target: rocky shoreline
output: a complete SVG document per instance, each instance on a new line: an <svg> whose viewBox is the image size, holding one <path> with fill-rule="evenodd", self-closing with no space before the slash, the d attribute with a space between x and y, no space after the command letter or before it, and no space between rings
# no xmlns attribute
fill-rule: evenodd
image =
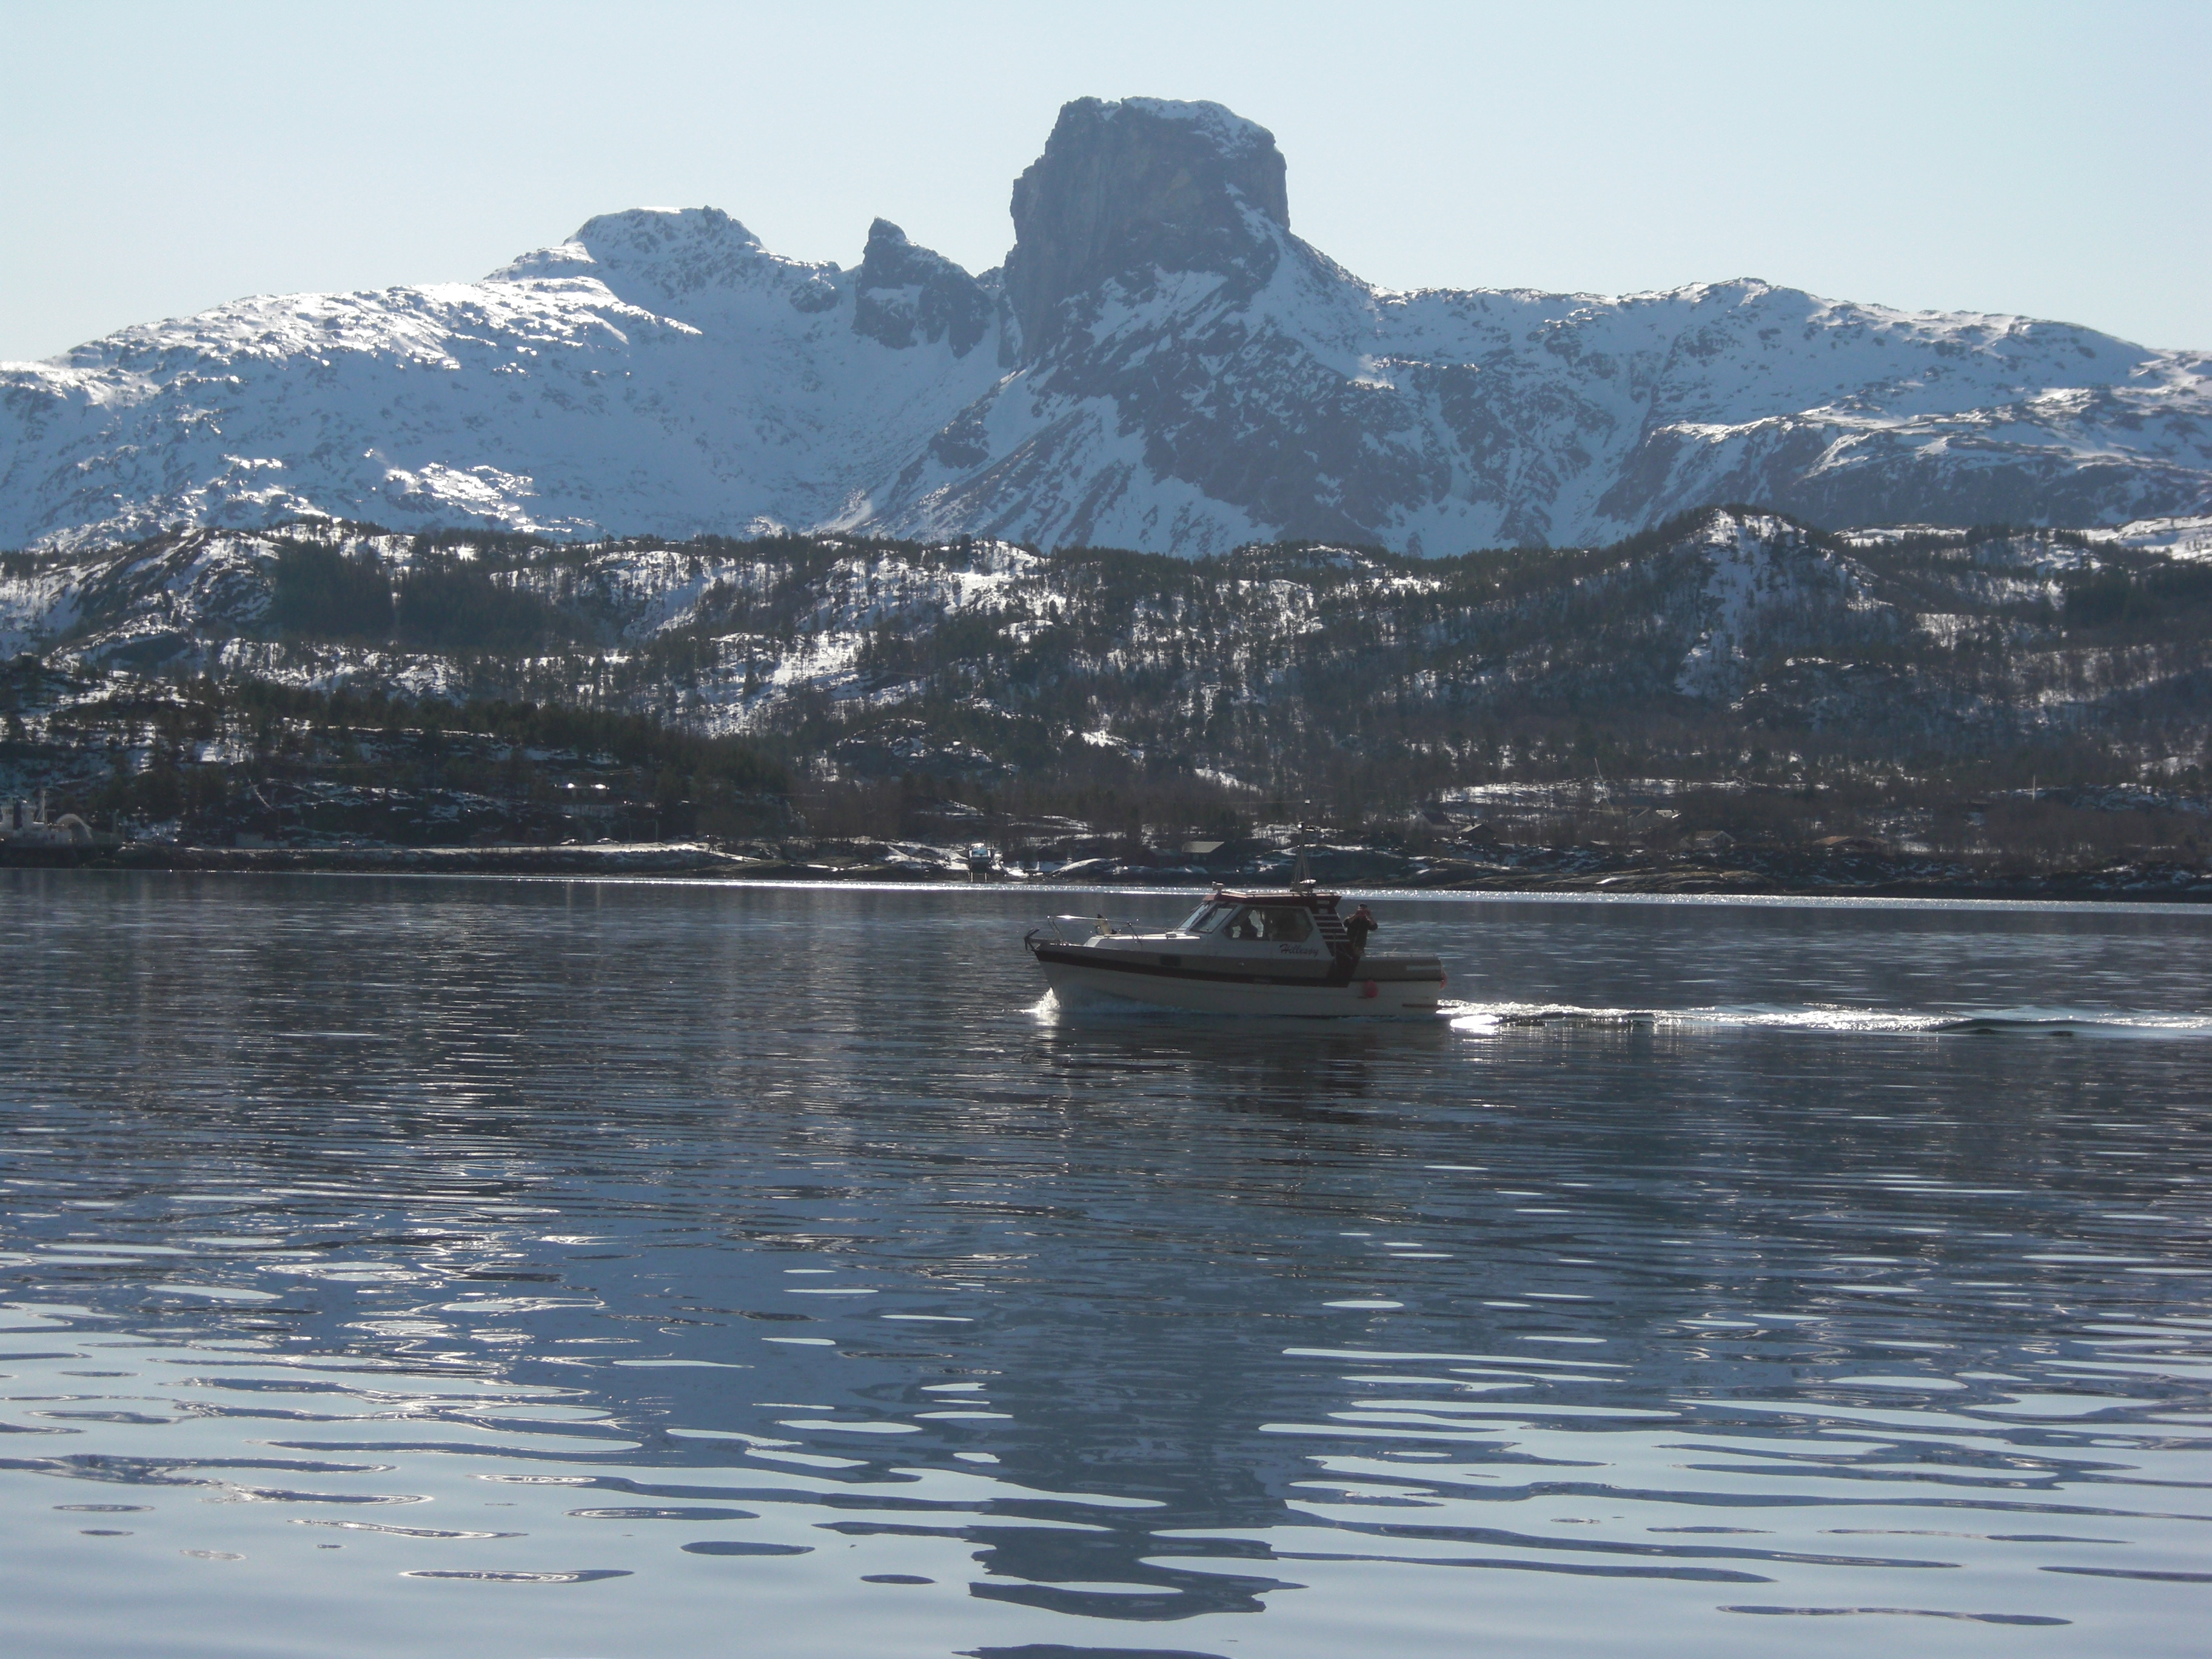
<svg viewBox="0 0 2212 1659"><path fill-rule="evenodd" d="M2090 901L2212 902L2212 867L2150 861L2118 861L2097 866L2037 871L2001 862L1913 855L1862 844L1734 849L1666 855L1604 848L1494 847L1480 857L1419 857L1364 847L1315 848L1309 860L1314 877L1329 884L1372 890L1709 896L1905 897L2024 902ZM643 876L771 881L1189 887L1281 884L1289 876L1287 860L1218 871L1193 865L1091 859L1046 872L971 872L949 850L941 860L842 849L810 852L681 842L552 846L422 847L379 845L224 848L137 841L114 846L0 846L0 866L236 873L301 872L590 877Z"/></svg>

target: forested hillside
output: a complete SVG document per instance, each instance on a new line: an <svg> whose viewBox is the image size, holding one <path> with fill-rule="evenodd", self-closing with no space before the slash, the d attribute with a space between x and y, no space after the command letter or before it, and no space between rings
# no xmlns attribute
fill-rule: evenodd
<svg viewBox="0 0 2212 1659"><path fill-rule="evenodd" d="M43 777L141 814L213 793L283 757L300 776L436 777L492 798L552 755L613 757L622 744L546 728L554 710L586 711L695 745L618 768L661 830L761 833L771 796L825 833L916 834L916 814L1077 823L1109 836L1310 819L1352 828L1432 808L1443 830L1587 837L1643 812L1642 835L1850 833L1969 841L2011 813L2014 841L2089 836L2040 822L2085 799L2180 813L2163 837L2179 845L2212 756L2212 562L2193 555L2191 525L2126 535L2014 530L1824 532L1769 513L1715 509L1606 548L1413 560L1367 550L1291 543L1190 561L1097 549L1045 555L989 540L929 545L840 537L551 544L507 535L410 538L321 521L253 536L192 531L101 553L9 555L0 572L0 646L19 653L6 684L9 788ZM481 766L423 771L422 732L445 754L468 732Z"/></svg>

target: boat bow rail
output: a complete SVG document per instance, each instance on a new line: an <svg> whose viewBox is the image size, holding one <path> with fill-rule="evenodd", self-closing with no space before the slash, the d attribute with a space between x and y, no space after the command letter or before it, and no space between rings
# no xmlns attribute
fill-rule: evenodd
<svg viewBox="0 0 2212 1659"><path fill-rule="evenodd" d="M1069 945L1085 944L1095 938L1134 938L1140 931L1135 924L1101 915L1087 916L1068 915L1050 917L1024 935L1024 945L1034 957L1040 945L1053 944Z"/></svg>

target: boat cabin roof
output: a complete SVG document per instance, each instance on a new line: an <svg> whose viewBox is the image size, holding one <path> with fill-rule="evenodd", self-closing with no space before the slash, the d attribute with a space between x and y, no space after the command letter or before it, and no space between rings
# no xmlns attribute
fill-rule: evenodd
<svg viewBox="0 0 2212 1659"><path fill-rule="evenodd" d="M1310 884L1282 890L1232 890L1217 887L1207 897L1206 903L1294 906L1320 913L1334 913L1340 896L1337 892L1317 891Z"/></svg>

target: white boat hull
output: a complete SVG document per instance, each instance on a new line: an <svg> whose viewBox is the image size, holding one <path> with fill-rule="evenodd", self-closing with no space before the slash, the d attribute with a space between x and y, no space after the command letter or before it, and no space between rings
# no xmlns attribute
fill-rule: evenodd
<svg viewBox="0 0 2212 1659"><path fill-rule="evenodd" d="M1072 963L1063 959L1041 961L1048 984L1062 1006L1073 1010L1170 1010L1212 1014L1294 1018L1423 1018L1437 1016L1445 983L1440 973L1419 978L1382 977L1390 969L1378 962L1376 978L1355 975L1348 983L1300 985L1241 983L1231 981L1133 973L1125 969Z"/></svg>

